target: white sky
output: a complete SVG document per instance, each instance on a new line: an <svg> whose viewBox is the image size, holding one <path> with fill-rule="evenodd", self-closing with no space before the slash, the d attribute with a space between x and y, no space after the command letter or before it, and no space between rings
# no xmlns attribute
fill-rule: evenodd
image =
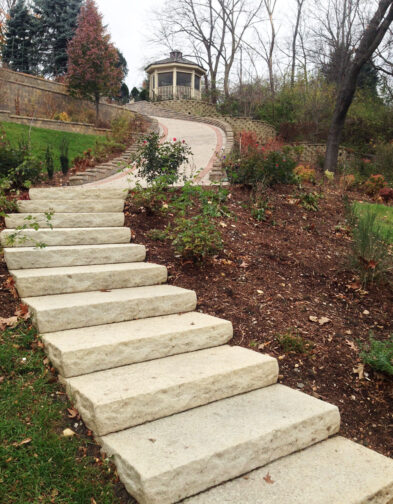
<svg viewBox="0 0 393 504"><path fill-rule="evenodd" d="M160 53L160 50L148 44L150 33L149 16L153 10L158 8L163 2L163 0L96 0L99 9L104 18L104 22L107 26L113 43L124 55L128 63L129 69L129 73L126 82L130 89L135 86L140 87L145 74L143 69L152 58L159 57L166 57L167 50L164 48Z"/></svg>

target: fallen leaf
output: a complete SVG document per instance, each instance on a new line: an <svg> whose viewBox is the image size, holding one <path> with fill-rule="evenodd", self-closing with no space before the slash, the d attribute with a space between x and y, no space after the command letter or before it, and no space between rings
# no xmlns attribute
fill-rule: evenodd
<svg viewBox="0 0 393 504"><path fill-rule="evenodd" d="M12 316L14 317L4 318L0 317L0 331L2 331L7 327L15 327L18 321L18 317L16 316Z"/></svg>
<svg viewBox="0 0 393 504"><path fill-rule="evenodd" d="M68 428L67 428L63 430L62 435L64 437L73 437L76 433L70 429Z"/></svg>
<svg viewBox="0 0 393 504"><path fill-rule="evenodd" d="M345 341L348 346L353 350L356 352L358 351L358 348L354 342L347 339Z"/></svg>
<svg viewBox="0 0 393 504"><path fill-rule="evenodd" d="M318 319L318 324L322 326L327 324L331 322L331 320L329 318L325 317L320 317L322 318Z"/></svg>
<svg viewBox="0 0 393 504"><path fill-rule="evenodd" d="M355 368L353 368L353 373L358 374L358 376L360 380L364 379L364 364L360 364Z"/></svg>
<svg viewBox="0 0 393 504"><path fill-rule="evenodd" d="M361 284L358 282L354 282L352 283L347 285L346 287L351 290L357 290L361 289Z"/></svg>
<svg viewBox="0 0 393 504"><path fill-rule="evenodd" d="M149 438L149 441L153 443L157 442L155 441L157 440L153 438Z"/></svg>
<svg viewBox="0 0 393 504"><path fill-rule="evenodd" d="M240 268L246 268L250 265L244 261L242 261L241 265L240 263Z"/></svg>
<svg viewBox="0 0 393 504"><path fill-rule="evenodd" d="M79 414L79 412L74 408L67 408L68 413L69 413L68 417L71 418L76 418Z"/></svg>
<svg viewBox="0 0 393 504"><path fill-rule="evenodd" d="M20 303L19 307L15 312L15 316L22 318L25 320L26 320L30 317L29 308L26 304L22 303Z"/></svg>
<svg viewBox="0 0 393 504"><path fill-rule="evenodd" d="M274 482L271 477L269 472L263 479L264 479L266 483L270 484L274 484Z"/></svg>
<svg viewBox="0 0 393 504"><path fill-rule="evenodd" d="M101 289L100 292L111 292L111 290L107 289Z"/></svg>
<svg viewBox="0 0 393 504"><path fill-rule="evenodd" d="M30 443L32 440L31 438L27 438L23 440L24 441L12 443L12 446L17 447Z"/></svg>
<svg viewBox="0 0 393 504"><path fill-rule="evenodd" d="M96 500L92 497L91 498L91 504L97 504Z"/></svg>
<svg viewBox="0 0 393 504"><path fill-rule="evenodd" d="M311 322L318 323L318 317L314 316L309 316L309 319Z"/></svg>
<svg viewBox="0 0 393 504"><path fill-rule="evenodd" d="M4 283L5 287L11 292L12 296L16 299L19 297L17 291L15 287L15 281L13 277L11 275Z"/></svg>

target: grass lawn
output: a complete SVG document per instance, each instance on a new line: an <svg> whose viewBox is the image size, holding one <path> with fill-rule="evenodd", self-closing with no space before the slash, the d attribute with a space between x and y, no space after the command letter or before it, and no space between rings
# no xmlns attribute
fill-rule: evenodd
<svg viewBox="0 0 393 504"><path fill-rule="evenodd" d="M31 129L31 143L32 153L37 156L43 161L48 144L53 150L55 168L56 171L60 170L60 163L59 159L60 153L60 145L63 137L69 138L69 158L71 162L75 157L80 155L86 150L93 147L95 143L100 136L66 132L33 127ZM3 127L12 146L17 146L20 139L28 139L30 127L25 125L4 122L0 124Z"/></svg>
<svg viewBox="0 0 393 504"><path fill-rule="evenodd" d="M10 504L44 503L65 504L113 504L123 502L116 494L116 479L113 468L107 461L103 460L91 438L86 436L86 430L69 403L62 389L50 369L36 332L28 321L20 323L15 329L6 329L0 336L0 502ZM71 428L76 434L72 437L65 437L61 434L66 427Z"/></svg>
<svg viewBox="0 0 393 504"><path fill-rule="evenodd" d="M381 204L361 203L354 203L355 208L357 213L362 214L369 209L377 214L377 221L380 225L383 231L386 232L386 238L393 244L393 207L386 206Z"/></svg>

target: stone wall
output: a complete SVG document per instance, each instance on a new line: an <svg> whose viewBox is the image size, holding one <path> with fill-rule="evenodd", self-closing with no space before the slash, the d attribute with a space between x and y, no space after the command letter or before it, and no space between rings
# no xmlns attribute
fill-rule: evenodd
<svg viewBox="0 0 393 504"><path fill-rule="evenodd" d="M97 128L90 124L71 122L65 122L42 118L35 118L24 116L13 115L8 111L0 110L0 121L22 124L35 127L61 131L95 135L104 135L110 132L110 129L101 128Z"/></svg>
<svg viewBox="0 0 393 504"><path fill-rule="evenodd" d="M41 78L0 68L0 109L7 111L12 115L49 119L53 119L56 113L66 112L75 123L93 123L95 119L95 105L87 100L82 100L69 96L66 85ZM117 116L125 111L131 113L123 107L111 104L101 103L100 108L100 120L107 125Z"/></svg>
<svg viewBox="0 0 393 504"><path fill-rule="evenodd" d="M246 117L240 117L224 116L219 113L214 105L204 102L193 100L165 100L167 101L152 102L155 107L169 109L186 114L194 116L207 117L215 117L223 120L231 126L235 135L239 134L242 131L251 131L255 132L259 140L263 142L276 138L276 131L274 127L265 122L256 120Z"/></svg>
<svg viewBox="0 0 393 504"><path fill-rule="evenodd" d="M302 151L300 157L300 163L315 165L317 165L320 160L325 157L326 151L326 144L314 144L302 143L300 144L296 144L302 147ZM339 163L343 163L351 161L354 157L353 153L347 149L342 146L339 150Z"/></svg>

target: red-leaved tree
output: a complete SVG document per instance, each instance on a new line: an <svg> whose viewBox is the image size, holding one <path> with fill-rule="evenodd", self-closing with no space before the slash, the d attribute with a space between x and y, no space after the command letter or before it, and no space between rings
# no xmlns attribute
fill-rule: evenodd
<svg viewBox="0 0 393 504"><path fill-rule="evenodd" d="M102 22L102 16L99 12L93 0L87 0L85 4L81 9L78 20L78 25L74 36L68 46L68 87L71 95L89 99L95 102L97 123L99 116L99 106L100 98L104 96L110 96L118 92L124 76L122 70L119 66L119 58L117 50L110 41L110 36L106 32Z"/></svg>

